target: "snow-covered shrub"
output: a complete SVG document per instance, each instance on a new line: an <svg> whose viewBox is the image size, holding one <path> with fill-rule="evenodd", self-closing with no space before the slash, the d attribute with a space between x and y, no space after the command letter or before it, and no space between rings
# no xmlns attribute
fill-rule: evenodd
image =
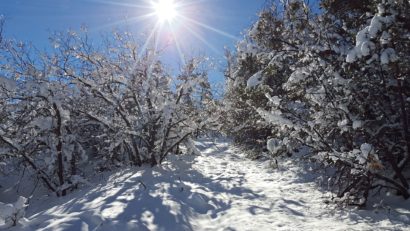
<svg viewBox="0 0 410 231"><path fill-rule="evenodd" d="M226 79L226 84L223 104L221 107L222 114L225 115L221 118L222 128L223 132L233 137L236 142L242 145L253 145L266 137L270 134L270 130L257 113L255 112L254 107L263 107L268 100L264 97L264 93L267 89L263 85L264 80L261 73L260 68L261 63L265 58L256 55L257 52L254 48L250 38L247 38L237 44L236 57L235 59L230 52L226 52L226 58L228 62L228 68L225 73Z"/></svg>
<svg viewBox="0 0 410 231"><path fill-rule="evenodd" d="M33 174L37 175L47 187L58 195L65 195L67 191L86 181L78 180L89 172L90 167L101 169L112 166L149 164L154 165L161 163L169 153L176 151L179 145L186 145L190 151L194 152L190 139L204 129L214 124L214 119L205 112L205 108L212 102L206 70L200 70L201 59L191 59L183 69L178 79L172 77L158 59L158 54L151 49L141 52L142 47L134 43L131 34L117 32L98 47L93 45L84 31L80 33L69 31L65 33L56 33L51 39L54 51L39 54L32 49L30 45L10 40L3 41L0 47L0 114L0 148L7 154L7 158L20 158Z"/></svg>
<svg viewBox="0 0 410 231"><path fill-rule="evenodd" d="M250 87L253 91L258 90L268 100L255 102L247 101L249 114L256 113L267 122L260 123L271 131L270 135L258 133L267 140L267 147L272 155L289 154L301 148L309 148L312 158L337 169L332 182L338 197L343 198L347 204L365 205L371 190L383 188L395 190L405 198L409 198L409 130L408 126L410 106L408 102L410 91L408 79L409 69L409 47L408 30L409 4L405 1L377 1L364 5L351 1L344 3L345 13L337 10L343 1L333 0L320 2L324 12L317 16L310 12L304 1L288 1L281 7L265 9L247 37L252 46L252 56L257 57L258 65L247 80L250 86L238 85L234 92L247 91ZM238 63L227 73L246 73L248 66ZM235 107L229 113L233 114L242 112L241 108ZM238 76L230 75L236 78L227 82L234 82ZM238 52L237 56L240 60L243 56ZM253 131L258 132L258 127L254 126ZM283 9L282 13L275 9Z"/></svg>
<svg viewBox="0 0 410 231"><path fill-rule="evenodd" d="M28 205L27 204L27 198L20 196L15 203L11 204L7 204L0 202L0 220L2 220L6 227L16 226L19 222L24 216L25 214L25 210Z"/></svg>

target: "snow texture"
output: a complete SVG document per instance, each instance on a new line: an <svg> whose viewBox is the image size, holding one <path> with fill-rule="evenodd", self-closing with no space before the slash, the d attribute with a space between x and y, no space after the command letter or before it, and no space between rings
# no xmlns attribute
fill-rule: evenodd
<svg viewBox="0 0 410 231"><path fill-rule="evenodd" d="M0 202L0 224L0 228L4 228L12 226L17 225L22 218L24 217L27 200L27 198L20 196L15 203L11 204L7 204ZM2 226L1 222L4 222Z"/></svg>
<svg viewBox="0 0 410 231"><path fill-rule="evenodd" d="M258 72L249 78L247 82L247 87L250 88L256 87L262 83L263 81L262 75L262 71L260 71Z"/></svg>
<svg viewBox="0 0 410 231"><path fill-rule="evenodd" d="M66 230L70 231L85 230L181 230L259 230L408 230L410 223L409 204L397 202L397 207L385 207L382 200L373 210L337 209L331 204L325 202L329 197L318 189L316 176L307 170L307 166L298 165L299 161L281 158L276 169L272 168L269 161L251 161L239 150L235 148L226 140L204 139L194 144L201 151L201 155L170 156L163 166L126 169L116 173L98 175L99 183L71 194L63 198L48 197L33 199L27 213L27 219L9 230ZM393 200L400 200L396 197L389 196ZM362 151L368 150L365 144Z"/></svg>
<svg viewBox="0 0 410 231"><path fill-rule="evenodd" d="M385 45L389 43L391 37L389 33L382 30L393 24L395 20L395 15L384 16L386 9L382 4L378 4L378 14L374 15L370 22L370 25L359 31L356 36L356 45L353 49L349 51L346 58L346 62L351 63L355 62L358 59L371 55L372 51L375 50L376 46L371 40L376 38L380 32L381 33L380 40L381 44ZM387 64L398 60L395 50L392 48L386 48L380 55L380 60L381 64Z"/></svg>
<svg viewBox="0 0 410 231"><path fill-rule="evenodd" d="M282 146L282 141L276 138L272 138L267 141L267 149L268 149L270 153L275 154L279 151Z"/></svg>

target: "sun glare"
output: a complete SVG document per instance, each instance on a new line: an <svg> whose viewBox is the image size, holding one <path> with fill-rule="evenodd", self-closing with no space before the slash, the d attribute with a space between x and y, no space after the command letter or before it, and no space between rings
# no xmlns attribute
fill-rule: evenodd
<svg viewBox="0 0 410 231"><path fill-rule="evenodd" d="M158 0L158 1L154 3L154 7L155 13L157 16L160 22L172 22L175 18L177 16L177 12L175 4L173 0Z"/></svg>
<svg viewBox="0 0 410 231"><path fill-rule="evenodd" d="M205 0L140 0L137 2L144 2L144 4L130 4L139 10L136 13L137 16L131 19L136 22L148 21L144 30L149 33L138 54L139 58L143 56L147 50L153 48L154 52L159 52L171 45L176 51L179 56L181 64L184 64L185 59L184 52L187 48L185 43L189 44L187 33L194 36L196 40L200 41L216 53L219 53L217 49L201 34L200 28L226 37L231 39L238 40L236 37L226 32L198 20L201 15L194 15L194 13L198 11ZM116 5L124 5L113 0L95 0L105 2ZM121 21L118 21L114 24L121 23Z"/></svg>

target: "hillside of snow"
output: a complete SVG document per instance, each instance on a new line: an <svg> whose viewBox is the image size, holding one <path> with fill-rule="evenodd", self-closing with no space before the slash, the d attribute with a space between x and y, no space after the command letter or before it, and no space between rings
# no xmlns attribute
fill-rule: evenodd
<svg viewBox="0 0 410 231"><path fill-rule="evenodd" d="M13 231L22 230L67 230L71 231L84 230L159 230L163 231L204 230L359 230L410 230L410 202L392 196L383 198L393 201L394 207L384 206L383 201L376 207L365 210L359 210L352 208L342 210L331 203L325 203L330 199L328 194L320 190L316 176L306 170L309 166L299 164L291 159L278 160L278 166L268 161L251 161L228 141L220 139L218 140L204 139L195 143L201 152L198 156L190 155L170 156L164 164L156 167L130 168L111 173L103 173L95 178L92 184L61 198L50 196L31 199L25 217L18 226L8 229Z"/></svg>

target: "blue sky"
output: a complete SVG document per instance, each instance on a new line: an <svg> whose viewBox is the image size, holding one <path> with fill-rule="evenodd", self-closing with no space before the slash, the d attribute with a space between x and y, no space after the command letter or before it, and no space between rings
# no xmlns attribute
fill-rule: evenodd
<svg viewBox="0 0 410 231"><path fill-rule="evenodd" d="M157 21L157 17L153 16L140 19L144 15L154 12L147 0L26 0L0 0L0 14L6 18L6 36L33 43L37 47L41 49L47 48L49 34L54 31L63 31L70 28L77 30L83 25L87 26L92 37L98 40L101 33L111 32L113 28L127 28L137 36L141 33L149 34ZM241 33L257 19L256 13L263 7L265 0L174 0L184 5L177 9L185 18L175 19L171 26L167 24L162 27L161 40L165 40L172 35L178 41L181 52L188 56L197 55L206 55L216 60L222 60L224 46L233 47L237 38L241 38ZM163 60L172 68L176 70L181 63L176 43L171 43L163 50ZM211 81L216 82L223 80L222 74L214 70L211 74ZM222 70L223 61L217 69Z"/></svg>

